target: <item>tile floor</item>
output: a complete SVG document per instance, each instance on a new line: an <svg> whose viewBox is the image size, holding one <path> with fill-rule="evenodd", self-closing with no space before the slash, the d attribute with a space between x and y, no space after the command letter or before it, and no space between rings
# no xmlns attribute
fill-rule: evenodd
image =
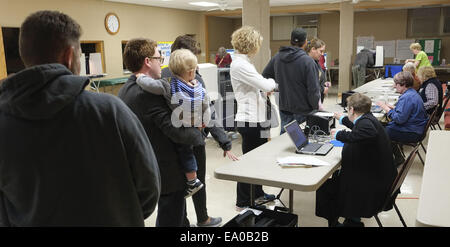
<svg viewBox="0 0 450 247"><path fill-rule="evenodd" d="M221 180L214 178L214 170L228 161L227 159L222 157L223 153L216 143L211 137L206 140L207 166L207 174L206 176L208 212L210 216L216 217L221 216L224 223L228 221L239 213L235 210L236 188L236 182L231 181ZM401 189L402 193L398 197L396 203L405 221L408 226L415 226L415 221L417 213L418 202L421 186L423 166L417 156L416 159L405 180ZM315 192L306 192L294 191L294 213L299 216L299 227L327 227L327 220L315 216ZM381 213L379 217L383 225L387 227L401 227L402 225L394 209ZM326 110L331 112L342 111L341 107L337 105L338 101L336 94L332 95L333 91L331 91L330 96L325 99L324 105ZM195 210L191 199L187 199L187 207L188 217L192 225L196 223ZM233 144L232 151L237 155L242 155L241 146L241 140L238 134L238 138L233 140ZM156 211L145 221L146 225L151 227L155 226L156 215ZM378 226L374 218L367 219L363 218L364 226L373 227ZM281 189L277 188L264 186L265 193L278 194ZM288 191L284 191L280 199L288 206ZM281 203L277 202L268 205L278 205ZM273 129L274 133L279 133L279 130ZM424 143L426 147L427 138ZM444 122L442 117L441 122Z"/></svg>

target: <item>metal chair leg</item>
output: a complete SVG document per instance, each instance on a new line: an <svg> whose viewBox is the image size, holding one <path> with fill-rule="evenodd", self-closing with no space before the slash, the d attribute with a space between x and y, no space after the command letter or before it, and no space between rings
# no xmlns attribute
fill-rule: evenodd
<svg viewBox="0 0 450 247"><path fill-rule="evenodd" d="M420 142L420 144L422 148L423 149L425 154L426 154L426 150L422 142Z"/></svg>
<svg viewBox="0 0 450 247"><path fill-rule="evenodd" d="M437 124L439 128L439 130L443 130L442 129L439 123L437 123Z"/></svg>
<svg viewBox="0 0 450 247"><path fill-rule="evenodd" d="M404 227L408 227L407 226L397 206L395 203L395 201L393 205L402 223Z"/></svg>
<svg viewBox="0 0 450 247"><path fill-rule="evenodd" d="M382 223L381 222L378 217L378 215L376 215L374 216L379 226L379 227L383 227Z"/></svg>
<svg viewBox="0 0 450 247"><path fill-rule="evenodd" d="M399 143L398 147L403 157L406 158L405 154L403 150L403 145L400 145Z"/></svg>
<svg viewBox="0 0 450 247"><path fill-rule="evenodd" d="M417 150L417 153L424 167L425 164L423 159L421 155L420 154L419 150Z"/></svg>

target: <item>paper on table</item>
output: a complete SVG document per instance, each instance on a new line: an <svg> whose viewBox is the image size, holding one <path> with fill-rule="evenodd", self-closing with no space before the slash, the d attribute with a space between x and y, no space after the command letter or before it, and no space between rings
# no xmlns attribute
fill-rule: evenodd
<svg viewBox="0 0 450 247"><path fill-rule="evenodd" d="M262 211L250 208L247 208L243 210L239 213L241 215L248 211L253 211L253 213L257 216L259 216L262 212Z"/></svg>
<svg viewBox="0 0 450 247"><path fill-rule="evenodd" d="M282 158L277 158L277 161L280 166L285 167L306 166L329 166L331 165L327 162L323 161L313 157L301 156L290 156Z"/></svg>
<svg viewBox="0 0 450 247"><path fill-rule="evenodd" d="M334 113L330 112L318 112L314 113L315 116L326 117L333 117L334 115Z"/></svg>

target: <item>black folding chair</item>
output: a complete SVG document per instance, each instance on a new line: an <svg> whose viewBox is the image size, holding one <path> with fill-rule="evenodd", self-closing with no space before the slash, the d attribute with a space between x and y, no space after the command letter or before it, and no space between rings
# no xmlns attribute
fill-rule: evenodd
<svg viewBox="0 0 450 247"><path fill-rule="evenodd" d="M450 97L450 93L447 91L446 95L445 95L443 100L443 104L438 107L439 109L438 111L432 120L431 127L431 129L435 130L437 129L436 126L439 127L439 130L443 130L442 129L439 123L439 122L442 116L449 101Z"/></svg>
<svg viewBox="0 0 450 247"><path fill-rule="evenodd" d="M418 153L418 144L410 154L404 163L397 168L398 173L394 181L390 191L382 207L374 217L380 227L384 227L378 217L378 214L383 211L388 211L392 209L391 205L393 206L402 223L403 227L407 227L407 226L395 202L397 196L407 174L414 161L416 153Z"/></svg>
<svg viewBox="0 0 450 247"><path fill-rule="evenodd" d="M438 107L435 107L427 123L423 133L420 139L417 143L406 143L394 141L392 141L392 145L397 145L399 148L404 158L406 157L406 156L403 150L403 146L409 146L415 148L415 147L420 145L422 148L425 154L426 154L426 149L422 142L426 137L427 133L431 126L434 118L438 110ZM418 150L417 153L423 165L425 165L424 161Z"/></svg>

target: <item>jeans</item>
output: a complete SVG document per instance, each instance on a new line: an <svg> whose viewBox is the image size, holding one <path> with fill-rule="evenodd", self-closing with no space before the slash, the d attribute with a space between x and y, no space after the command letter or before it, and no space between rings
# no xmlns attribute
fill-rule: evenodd
<svg viewBox="0 0 450 247"><path fill-rule="evenodd" d="M198 168L196 160L194 154L192 145L178 144L174 146L176 146L176 150L178 155L181 162L180 163L184 172L188 172L197 171Z"/></svg>
<svg viewBox="0 0 450 247"><path fill-rule="evenodd" d="M386 127L386 131L392 142L393 141L394 141L402 143L416 143L420 141L421 140L421 136L419 134L411 132L401 132L388 127ZM398 146L399 145L392 145L392 150L394 157L394 161L396 165L397 166L398 166L404 162L404 158L401 151Z"/></svg>
<svg viewBox="0 0 450 247"><path fill-rule="evenodd" d="M158 202L158 206L156 222L156 227L183 227L184 225L186 202L184 196L185 190L174 192L169 194L161 195Z"/></svg>
<svg viewBox="0 0 450 247"><path fill-rule="evenodd" d="M205 146L193 146L193 150L198 167L197 173L197 177L204 185L204 187L192 196L192 198L197 218L197 223L202 223L206 221L209 217L207 212L206 189L206 182L205 178L206 172L206 153ZM186 216L185 219L185 226L189 227L190 223ZM187 213L184 214L187 215Z"/></svg>
<svg viewBox="0 0 450 247"><path fill-rule="evenodd" d="M280 135L284 133L285 131L284 126L295 120L300 124L306 121L307 119L307 115L290 113L290 112L280 110L281 128Z"/></svg>
<svg viewBox="0 0 450 247"><path fill-rule="evenodd" d="M386 126L386 131L391 140L394 141L404 143L415 143L420 141L421 139L421 135L418 134L413 132L401 132L393 129L388 126L387 128Z"/></svg>
<svg viewBox="0 0 450 247"><path fill-rule="evenodd" d="M267 128L262 128L260 124L250 123L238 123L238 126L245 126L237 128L242 137L242 150L243 154L244 154L262 145L269 140L261 137L261 132L267 130ZM250 184L237 182L237 195L236 206L241 207L251 206L250 195ZM253 185L254 191L255 199L259 197L264 196L264 192L261 185Z"/></svg>

